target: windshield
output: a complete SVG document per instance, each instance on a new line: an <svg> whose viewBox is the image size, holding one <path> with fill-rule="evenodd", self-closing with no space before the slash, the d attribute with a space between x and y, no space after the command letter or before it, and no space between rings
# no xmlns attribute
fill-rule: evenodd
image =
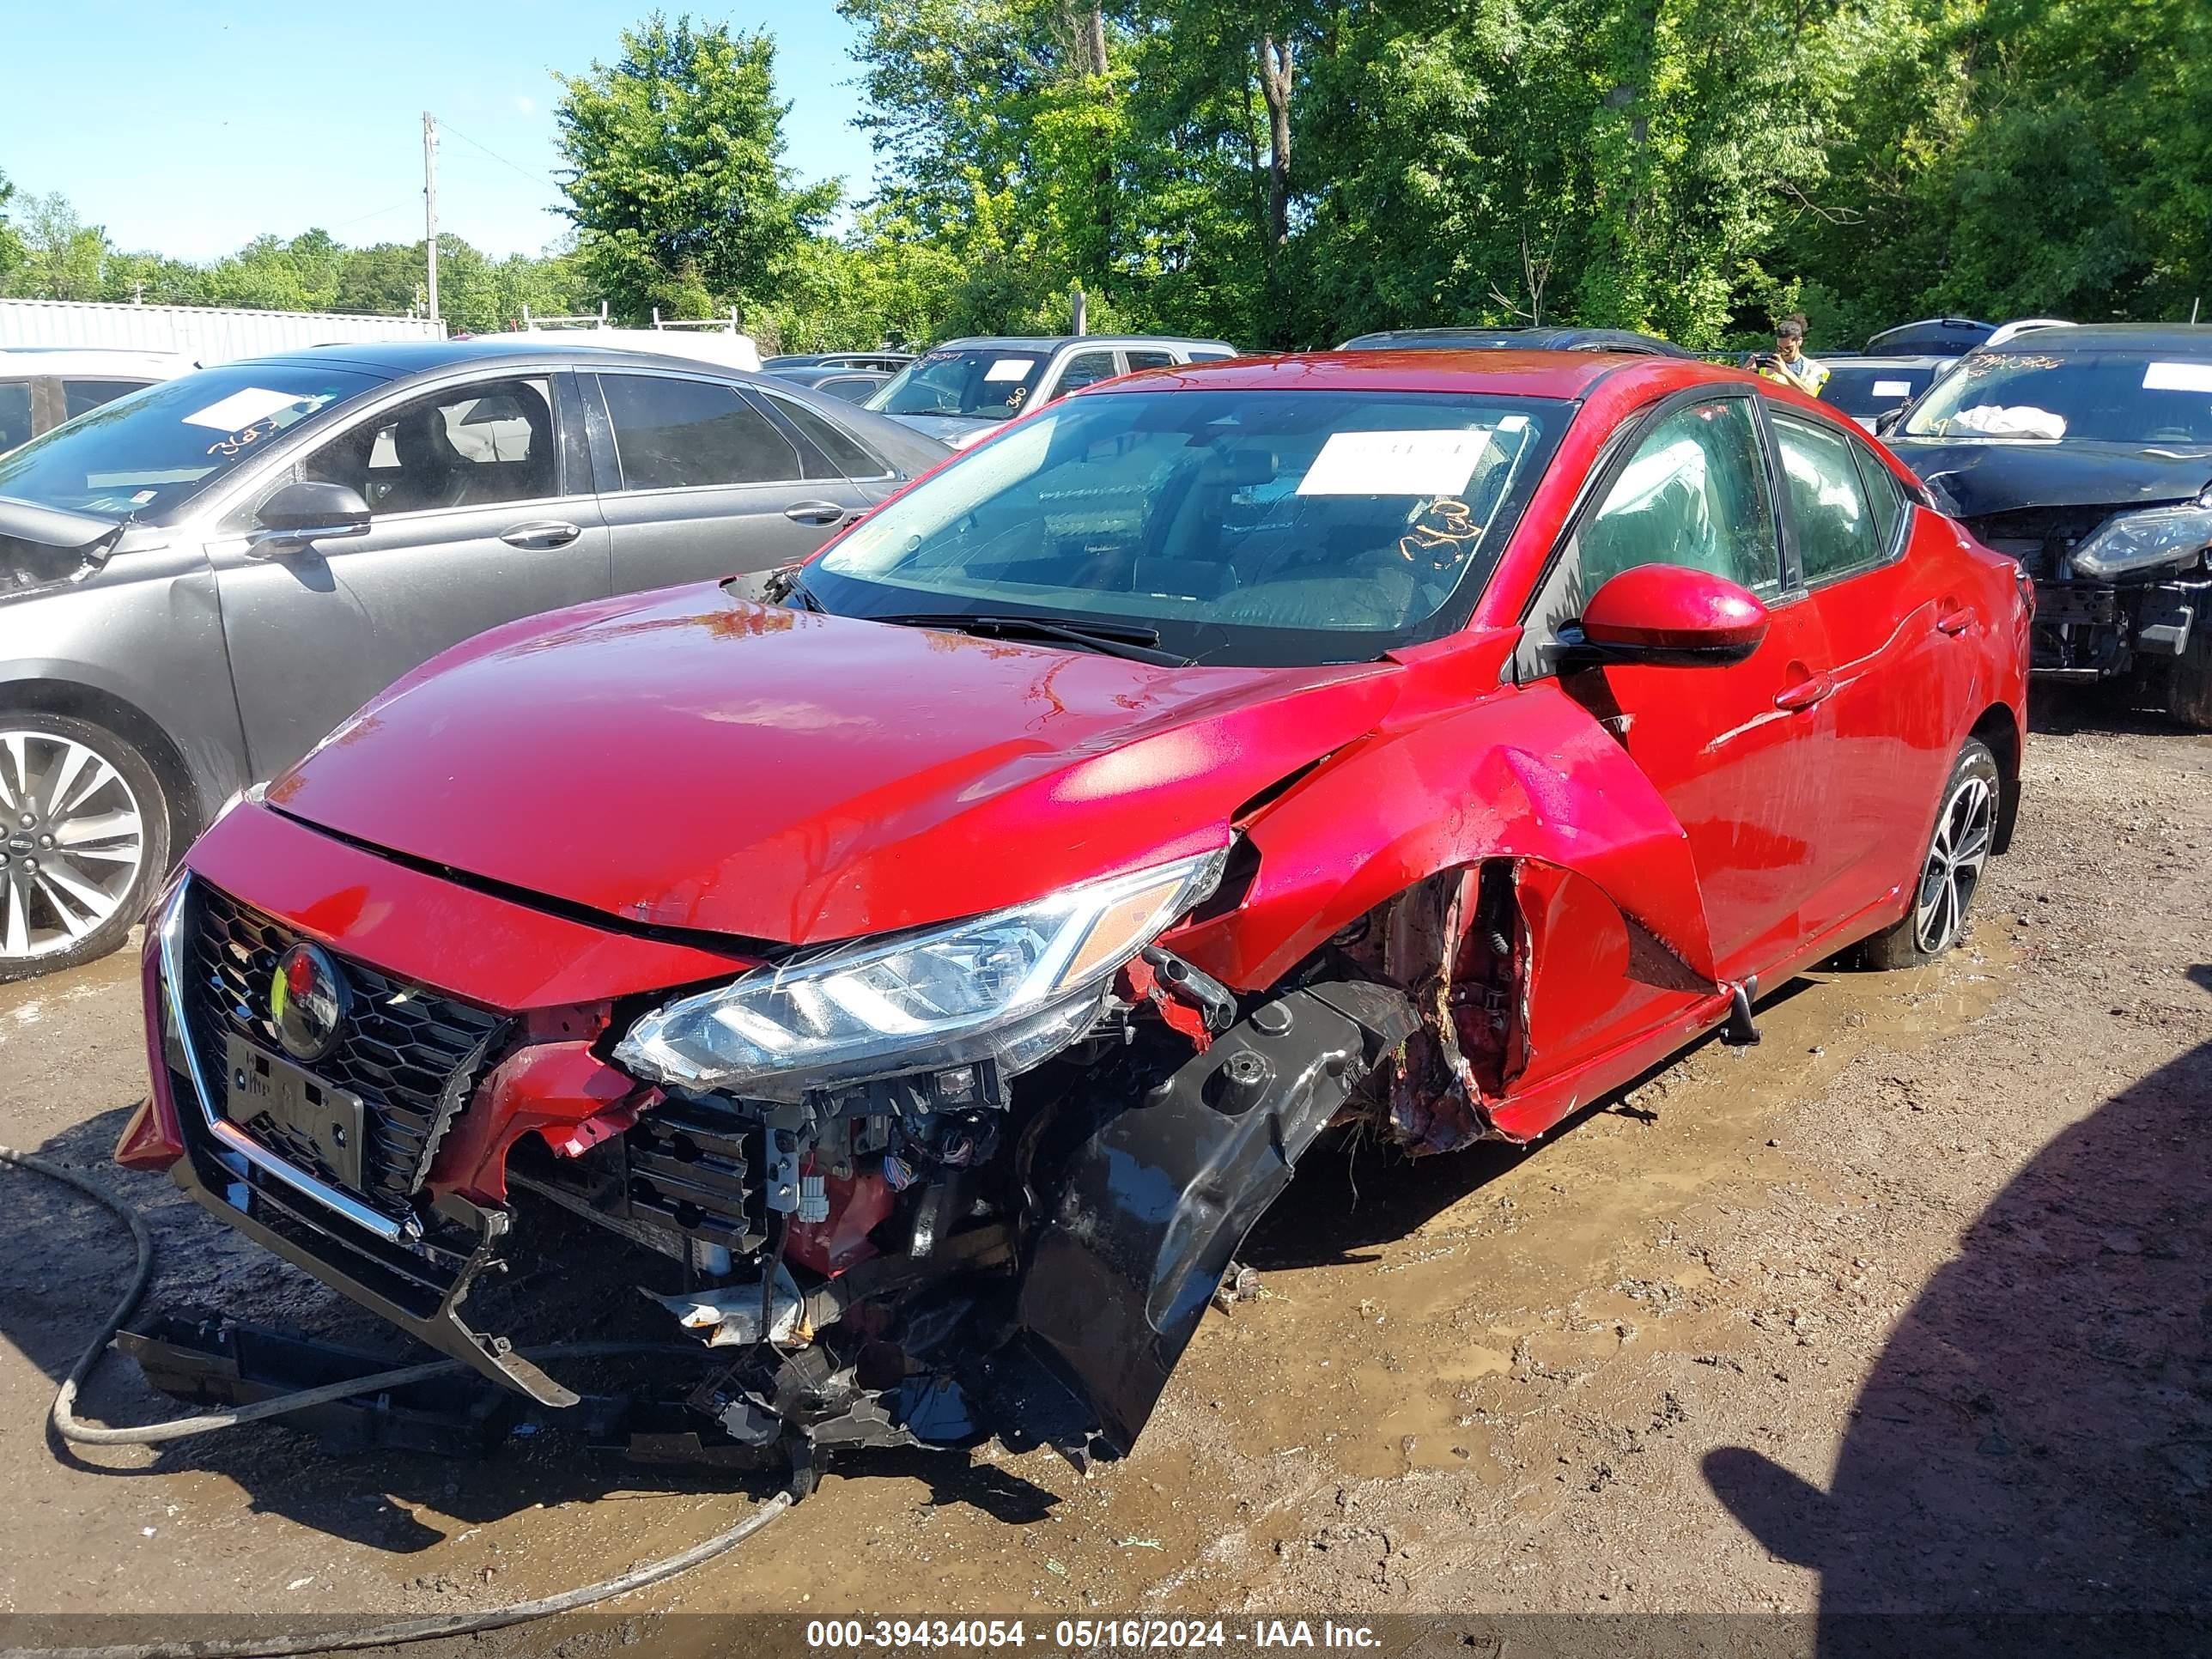
<svg viewBox="0 0 2212 1659"><path fill-rule="evenodd" d="M995 421L1007 420L1025 406L1049 358L1048 351L965 347L931 351L904 368L866 404L866 407L888 415L961 416Z"/></svg>
<svg viewBox="0 0 2212 1659"><path fill-rule="evenodd" d="M1931 367L1864 367L1832 362L1827 364L1832 372L1820 393L1821 399L1852 416L1875 416L1902 405L1925 390L1935 375Z"/></svg>
<svg viewBox="0 0 2212 1659"><path fill-rule="evenodd" d="M1056 404L946 467L863 521L805 571L805 585L826 609L848 615L1040 616L1156 631L1162 648L1190 660L1265 665L1366 661L1393 646L1437 636L1465 623L1572 408L1559 400L1418 393L1222 390L1104 393Z"/></svg>
<svg viewBox="0 0 2212 1659"><path fill-rule="evenodd" d="M2138 444L2212 445L2212 356L2155 357L2146 352L1981 353L1964 359L1911 413L1904 428L1907 436L2070 439Z"/></svg>
<svg viewBox="0 0 2212 1659"><path fill-rule="evenodd" d="M246 362L201 371L106 404L0 458L0 496L120 520L173 507L199 492L288 428L382 383L378 376L355 369Z"/></svg>

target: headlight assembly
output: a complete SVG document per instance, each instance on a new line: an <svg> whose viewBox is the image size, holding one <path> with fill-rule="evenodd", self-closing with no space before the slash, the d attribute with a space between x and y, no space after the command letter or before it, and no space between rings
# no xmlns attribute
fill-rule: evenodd
<svg viewBox="0 0 2212 1659"><path fill-rule="evenodd" d="M2212 489L2194 503L2125 513L2112 518L2071 553L2071 567L2077 575L2095 580L2111 580L2129 572L2191 562L2212 539Z"/></svg>
<svg viewBox="0 0 2212 1659"><path fill-rule="evenodd" d="M754 970L722 987L670 1002L638 1019L613 1050L616 1061L638 1076L682 1086L721 1089L757 1099L797 1101L809 1091L994 1057L1007 1076L1030 1068L1080 1036L1094 1020L1109 976L1217 884L1226 849L1068 888L1040 901L931 929L836 946L811 957Z"/></svg>

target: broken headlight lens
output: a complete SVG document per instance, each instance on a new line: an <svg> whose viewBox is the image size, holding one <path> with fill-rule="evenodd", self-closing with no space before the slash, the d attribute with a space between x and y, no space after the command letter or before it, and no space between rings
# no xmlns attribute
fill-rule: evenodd
<svg viewBox="0 0 2212 1659"><path fill-rule="evenodd" d="M753 971L723 987L671 1002L640 1018L614 1048L615 1060L635 1074L670 1085L720 1089L767 1100L799 1100L807 1091L994 1058L1008 1076L1037 1065L1082 1035L1095 1019L1109 977L1217 884L1225 854L1218 851L1069 888L1040 901L925 931L839 945L811 957Z"/></svg>
<svg viewBox="0 0 2212 1659"><path fill-rule="evenodd" d="M2190 562L2212 542L2212 502L2202 497L2195 503L2120 514L2105 523L2071 553L2071 567L2078 576L2106 580L2137 570Z"/></svg>

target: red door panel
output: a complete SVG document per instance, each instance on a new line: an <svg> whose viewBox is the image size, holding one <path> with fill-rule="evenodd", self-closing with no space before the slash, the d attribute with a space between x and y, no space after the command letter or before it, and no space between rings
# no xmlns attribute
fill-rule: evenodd
<svg viewBox="0 0 2212 1659"><path fill-rule="evenodd" d="M1774 606L1766 638L1751 659L1729 667L1616 667L1569 678L1567 689L1613 729L1626 751L1683 825L1697 869L1720 974L1729 980L1760 971L1791 956L1804 934L1808 876L1820 860L1833 789L1821 711L1830 689L1822 678L1832 654L1816 611L1802 598Z"/></svg>
<svg viewBox="0 0 2212 1659"><path fill-rule="evenodd" d="M1840 925L1905 889L1919 867L1936 797L1973 713L1978 623L1953 538L1941 521L1923 514L1902 558L1817 590L1813 597L1828 636L1835 689L1822 718L1833 763L1829 851L1809 903L1814 932Z"/></svg>

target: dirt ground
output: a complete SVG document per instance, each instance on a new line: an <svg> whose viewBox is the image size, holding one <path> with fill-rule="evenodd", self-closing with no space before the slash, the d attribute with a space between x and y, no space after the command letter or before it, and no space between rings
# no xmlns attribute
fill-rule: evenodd
<svg viewBox="0 0 2212 1659"><path fill-rule="evenodd" d="M1317 1154L1249 1249L1263 1293L1208 1319L1134 1455L1082 1476L1049 1453L857 1458L746 1549L625 1604L649 1609L908 1613L2049 1610L2205 1608L2212 1579L2212 741L2058 707L2031 745L2020 842L1985 888L1971 945L1941 967L1898 974L1815 973L1768 999L1757 1049L1705 1045L1529 1151L1490 1148L1420 1164ZM109 1217L25 1174L0 1174L0 1612L453 1612L560 1589L703 1538L744 1510L737 1476L643 1468L539 1436L469 1464L387 1454L332 1461L294 1431L261 1425L170 1447L59 1455L40 1427L55 1382L121 1285L129 1245ZM161 1252L151 1308L201 1305L391 1344L328 1295L205 1218L166 1182L105 1164L144 1069L132 964L125 958L0 992L0 1139L85 1167L148 1211ZM113 1358L94 1379L88 1409L106 1420L150 1420L173 1410Z"/></svg>

